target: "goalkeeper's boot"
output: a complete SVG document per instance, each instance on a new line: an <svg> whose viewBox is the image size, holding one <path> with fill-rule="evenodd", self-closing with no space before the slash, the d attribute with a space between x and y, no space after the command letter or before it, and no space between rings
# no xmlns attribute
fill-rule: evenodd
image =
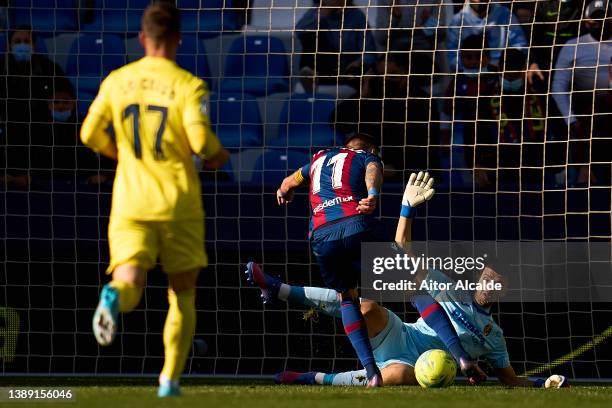
<svg viewBox="0 0 612 408"><path fill-rule="evenodd" d="M100 294L100 300L93 318L93 332L98 343L103 346L110 345L113 341L116 333L119 310L119 296L116 290L108 284L103 287L103 288Z"/></svg>
<svg viewBox="0 0 612 408"><path fill-rule="evenodd" d="M261 290L261 297L264 304L278 299L278 293L282 283L279 279L263 273L263 272L258 264L254 262L249 262L247 265L247 269L245 272L248 282L252 285L257 285Z"/></svg>
<svg viewBox="0 0 612 408"><path fill-rule="evenodd" d="M181 395L180 387L178 381L173 381L165 379L160 381L157 394L161 398L172 397L176 397Z"/></svg>
<svg viewBox="0 0 612 408"><path fill-rule="evenodd" d="M315 380L316 372L302 372L284 371L275 375L275 384L283 384L306 385L312 385L316 384Z"/></svg>
<svg viewBox="0 0 612 408"><path fill-rule="evenodd" d="M478 366L478 362L473 360L469 360L463 357L460 357L459 362L460 368L462 372L467 378L470 385L477 385L485 381L487 377L483 370Z"/></svg>
<svg viewBox="0 0 612 408"><path fill-rule="evenodd" d="M570 387L569 381L565 376L561 375L551 375L543 384L545 388L563 388Z"/></svg>

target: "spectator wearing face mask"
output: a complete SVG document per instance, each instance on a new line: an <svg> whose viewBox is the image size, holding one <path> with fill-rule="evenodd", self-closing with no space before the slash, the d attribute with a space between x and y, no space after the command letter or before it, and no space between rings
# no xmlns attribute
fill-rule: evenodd
<svg viewBox="0 0 612 408"><path fill-rule="evenodd" d="M570 162L576 165L569 168L567 177L570 183L577 185L586 185L590 180L591 184L597 183L597 174L589 170L589 163L610 161L604 153L609 152L610 146L603 144L604 140L594 140L609 137L612 108L610 98L610 67L612 56L612 6L608 0L593 0L586 6L584 16L587 33L569 41L562 47L556 62L552 86L553 97L561 114L569 128L570 142Z"/></svg>
<svg viewBox="0 0 612 408"><path fill-rule="evenodd" d="M490 64L490 55L485 34L468 36L462 41L460 54L461 70L451 81L446 92L441 115L440 137L441 145L450 147L450 156L444 153L441 159L442 168L452 168L452 182L459 185L468 186L472 185L471 170L474 169L474 180L479 187L489 187L494 185L495 154L497 125L492 108L492 99L497 95L501 79L496 67Z"/></svg>
<svg viewBox="0 0 612 408"><path fill-rule="evenodd" d="M0 58L1 81L0 88L0 96L5 108L0 111L3 120L10 122L30 122L45 109L47 95L53 84L54 77L63 77L64 73L60 67L45 56L35 52L34 46L35 40L34 34L28 26L10 32L8 38L8 48L6 54Z"/></svg>
<svg viewBox="0 0 612 408"><path fill-rule="evenodd" d="M53 85L46 101L46 108L42 115L36 119L32 126L30 152L31 162L31 174L33 182L38 184L37 188L44 189L52 184L57 191L67 190L74 191L76 184L90 183L97 184L110 180L111 175L109 171L114 168L114 163L98 156L80 142L79 134L81 125L76 114L76 106L75 93L71 83L66 78L55 78Z"/></svg>
<svg viewBox="0 0 612 408"><path fill-rule="evenodd" d="M43 115L46 109L46 98L53 85L54 76L64 76L61 68L44 56L34 52L34 36L30 28L24 27L10 32L8 36L8 50L0 59L0 119L3 129L3 143L6 149L6 160L4 164L7 176L1 180L9 189L16 188L25 188L30 180L30 158L29 150L31 131L31 124Z"/></svg>
<svg viewBox="0 0 612 408"><path fill-rule="evenodd" d="M461 65L461 61L458 61L458 52L460 43L469 36L484 33L491 48L490 53L490 64L498 65L503 50L507 48L517 48L526 50L528 43L518 20L506 6L485 0L467 0L463 8L457 13L453 17L447 31L446 44L450 72L457 72L457 64Z"/></svg>

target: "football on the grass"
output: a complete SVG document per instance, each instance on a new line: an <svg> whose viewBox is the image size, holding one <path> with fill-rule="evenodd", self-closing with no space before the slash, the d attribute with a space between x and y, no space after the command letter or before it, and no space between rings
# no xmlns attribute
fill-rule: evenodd
<svg viewBox="0 0 612 408"><path fill-rule="evenodd" d="M456 376L457 366L452 356L446 351L438 349L434 349L424 352L417 360L415 366L415 375L418 382L422 387L427 388L445 387L452 384Z"/></svg>

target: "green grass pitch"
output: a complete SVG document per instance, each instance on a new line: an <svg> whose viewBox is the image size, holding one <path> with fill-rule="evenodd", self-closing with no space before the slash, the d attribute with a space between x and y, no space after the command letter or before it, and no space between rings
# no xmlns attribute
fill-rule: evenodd
<svg viewBox="0 0 612 408"><path fill-rule="evenodd" d="M362 388L350 387L277 386L265 381L250 382L203 380L193 379L186 381L183 387L184 395L179 398L160 400L156 396L155 379L138 380L106 379L57 379L47 380L39 378L34 381L27 379L5 379L2 386L29 387L70 387L76 394L76 403L56 403L32 404L27 402L3 403L2 406L54 406L104 408L137 407L194 407L305 408L331 407L336 408L353 408L370 407L374 408L395 407L440 408L454 407L477 408L545 408L610 407L612 403L612 387L608 385L573 385L570 389L555 390L533 389L510 389L493 385L476 387L457 385L444 389L422 389L418 387L389 387L372 390Z"/></svg>

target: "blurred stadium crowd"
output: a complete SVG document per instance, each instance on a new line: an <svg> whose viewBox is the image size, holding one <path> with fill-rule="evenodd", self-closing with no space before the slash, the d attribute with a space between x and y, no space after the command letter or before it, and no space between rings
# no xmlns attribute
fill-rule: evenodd
<svg viewBox="0 0 612 408"><path fill-rule="evenodd" d="M220 180L250 184L275 183L289 170L302 164L316 148L341 143L345 135L358 131L369 133L381 141L388 179L401 181L404 173L420 167L440 171L443 185L455 191L519 191L522 177L540 189L610 185L608 128L612 106L612 14L609 1L509 1L377 0L180 0L184 35L177 63L207 80L211 91L210 121L223 143L235 153ZM7 0L0 2L0 53L0 128L3 151L2 185L8 190L49 190L49 183L94 186L112 182L112 164L88 152L78 142L79 125L102 79L113 69L142 56L136 39L141 12L149 0L68 0L57 3L53 0Z"/></svg>

